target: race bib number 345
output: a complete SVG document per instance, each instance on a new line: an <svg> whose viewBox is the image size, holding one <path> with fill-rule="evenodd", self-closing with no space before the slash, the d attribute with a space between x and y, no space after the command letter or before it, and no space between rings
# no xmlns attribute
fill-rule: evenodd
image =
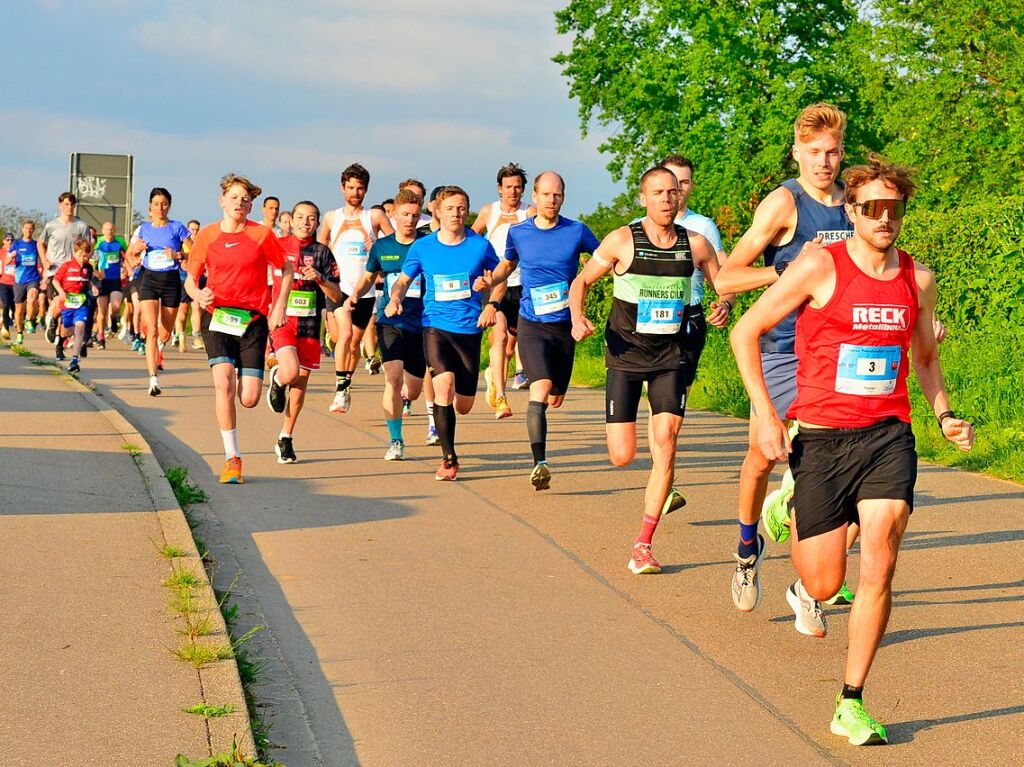
<svg viewBox="0 0 1024 767"><path fill-rule="evenodd" d="M901 362L901 348L897 346L863 346L847 344L841 344L838 359L835 390L840 393L864 396L892 394L895 390Z"/></svg>

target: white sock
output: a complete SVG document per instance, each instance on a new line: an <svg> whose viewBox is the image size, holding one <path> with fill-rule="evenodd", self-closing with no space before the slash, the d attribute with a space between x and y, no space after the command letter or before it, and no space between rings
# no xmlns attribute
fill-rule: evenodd
<svg viewBox="0 0 1024 767"><path fill-rule="evenodd" d="M158 375L154 375L150 377L150 384L151 386L158 385Z"/></svg>
<svg viewBox="0 0 1024 767"><path fill-rule="evenodd" d="M293 435L282 430L279 435L279 439L287 438L291 438L292 436Z"/></svg>
<svg viewBox="0 0 1024 767"><path fill-rule="evenodd" d="M240 457L240 453L238 447L238 438L237 429L220 430L222 438L226 460L235 457Z"/></svg>
<svg viewBox="0 0 1024 767"><path fill-rule="evenodd" d="M434 416L434 402L432 401L425 400L426 409L428 417L428 422L430 427L435 427Z"/></svg>

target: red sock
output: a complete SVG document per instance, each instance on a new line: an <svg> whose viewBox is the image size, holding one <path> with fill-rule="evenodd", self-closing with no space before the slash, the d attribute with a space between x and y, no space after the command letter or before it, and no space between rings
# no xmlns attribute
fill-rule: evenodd
<svg viewBox="0 0 1024 767"><path fill-rule="evenodd" d="M653 517L646 514L643 517L643 523L641 531L635 542L650 545L652 541L655 530L659 523L660 517Z"/></svg>

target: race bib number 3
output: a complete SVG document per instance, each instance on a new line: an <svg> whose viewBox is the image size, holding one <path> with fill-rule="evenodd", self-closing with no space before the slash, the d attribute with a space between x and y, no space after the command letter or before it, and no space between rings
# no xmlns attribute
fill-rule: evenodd
<svg viewBox="0 0 1024 767"><path fill-rule="evenodd" d="M637 316L636 329L638 333L660 335L678 334L682 326L685 310L685 303L682 298L674 299L647 299L641 298L637 305Z"/></svg>
<svg viewBox="0 0 1024 767"><path fill-rule="evenodd" d="M863 346L847 344L841 344L838 359L835 390L840 393L867 396L892 394L895 389L901 362L901 348L897 346Z"/></svg>
<svg viewBox="0 0 1024 767"><path fill-rule="evenodd" d="M289 293L286 306L286 315L293 317L312 317L316 315L316 291L292 290Z"/></svg>
<svg viewBox="0 0 1024 767"><path fill-rule="evenodd" d="M469 273L457 273L459 274L433 275L435 300L440 302L467 299L472 295Z"/></svg>
<svg viewBox="0 0 1024 767"><path fill-rule="evenodd" d="M76 309L85 305L86 301L86 295L83 293L68 293L64 302L65 308L72 309Z"/></svg>
<svg viewBox="0 0 1024 767"><path fill-rule="evenodd" d="M252 321L252 316L250 312L245 310L229 308L216 308L210 322L209 329L215 331L239 337L243 336L247 328Z"/></svg>
<svg viewBox="0 0 1024 767"><path fill-rule="evenodd" d="M560 311L568 307L568 284L565 280L535 288L530 288L530 294L534 313L539 316Z"/></svg>

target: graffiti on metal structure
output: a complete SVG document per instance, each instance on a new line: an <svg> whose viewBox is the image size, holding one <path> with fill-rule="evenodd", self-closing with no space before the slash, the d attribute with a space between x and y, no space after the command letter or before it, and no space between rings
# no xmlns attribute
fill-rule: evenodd
<svg viewBox="0 0 1024 767"><path fill-rule="evenodd" d="M77 194L80 199L104 199L106 195L106 191L107 179L93 176L83 176L78 178L78 189Z"/></svg>

